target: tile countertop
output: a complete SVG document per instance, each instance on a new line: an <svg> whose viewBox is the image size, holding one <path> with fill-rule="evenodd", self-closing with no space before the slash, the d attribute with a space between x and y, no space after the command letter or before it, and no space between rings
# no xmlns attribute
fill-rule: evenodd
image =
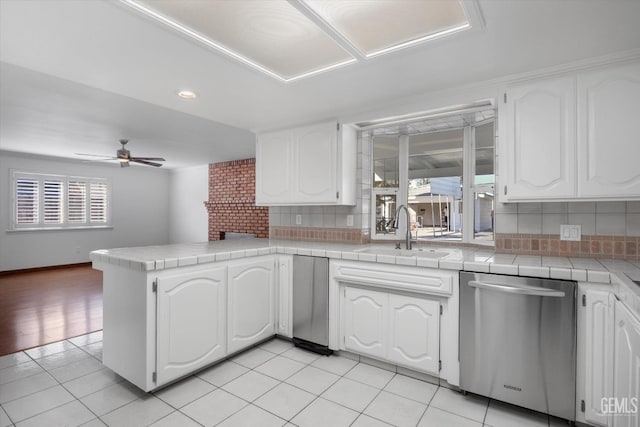
<svg viewBox="0 0 640 427"><path fill-rule="evenodd" d="M363 245L318 242L290 241L267 239L235 239L222 241L98 250L91 252L91 260L95 263L113 264L140 271L152 271L269 254L292 254L325 257L336 259L352 260L456 270L460 270L602 283L611 283L620 297L638 313L640 313L640 287L632 281L640 279L640 262L608 259L599 259L497 254L490 249L444 247L432 245L414 245L423 252L416 251L414 256L406 255L406 251L397 251L403 255L394 256L394 243ZM443 252L447 254L439 257L433 256Z"/></svg>

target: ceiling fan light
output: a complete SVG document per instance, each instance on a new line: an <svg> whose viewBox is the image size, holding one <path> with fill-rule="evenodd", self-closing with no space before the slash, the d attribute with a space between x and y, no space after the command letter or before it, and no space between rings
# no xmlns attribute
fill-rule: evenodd
<svg viewBox="0 0 640 427"><path fill-rule="evenodd" d="M186 90L182 90L178 92L178 96L181 98L190 100L195 99L198 97L196 93L192 91Z"/></svg>

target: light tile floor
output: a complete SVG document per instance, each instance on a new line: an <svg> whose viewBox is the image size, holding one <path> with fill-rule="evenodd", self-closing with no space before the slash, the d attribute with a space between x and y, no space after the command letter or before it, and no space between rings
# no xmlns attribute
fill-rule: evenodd
<svg viewBox="0 0 640 427"><path fill-rule="evenodd" d="M0 357L0 427L14 426L155 426L181 427L198 426L332 426L368 426L471 427L556 426L567 425L564 421L474 395L464 396L460 393L403 375L339 356L324 357L294 347L287 341L275 339L154 393L144 393L102 365L102 332L95 333Z"/></svg>

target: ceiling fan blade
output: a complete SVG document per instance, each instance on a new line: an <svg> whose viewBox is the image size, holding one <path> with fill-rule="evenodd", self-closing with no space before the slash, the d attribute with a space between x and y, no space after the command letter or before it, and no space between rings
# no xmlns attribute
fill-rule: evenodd
<svg viewBox="0 0 640 427"><path fill-rule="evenodd" d="M131 158L130 160L131 162L135 162L147 165L156 167L160 167L163 166L162 164L149 161L145 160L143 160L140 158Z"/></svg>
<svg viewBox="0 0 640 427"><path fill-rule="evenodd" d="M159 157L130 157L130 160L138 160L155 161L167 161L163 158Z"/></svg>
<svg viewBox="0 0 640 427"><path fill-rule="evenodd" d="M104 159L108 159L113 160L117 159L117 157L101 155L90 154L82 153L73 153L76 155L85 156L96 157L100 157Z"/></svg>

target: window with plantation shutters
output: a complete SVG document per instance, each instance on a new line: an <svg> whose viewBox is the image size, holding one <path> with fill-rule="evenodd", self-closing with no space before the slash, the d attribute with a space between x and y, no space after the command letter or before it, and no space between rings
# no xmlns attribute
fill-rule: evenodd
<svg viewBox="0 0 640 427"><path fill-rule="evenodd" d="M62 224L64 221L63 213L64 199L64 183L60 180L53 180L45 179L43 182L43 220L44 224Z"/></svg>
<svg viewBox="0 0 640 427"><path fill-rule="evenodd" d="M87 195L86 188L86 182L76 181L68 181L68 223L85 223L87 218L86 211L86 199Z"/></svg>
<svg viewBox="0 0 640 427"><path fill-rule="evenodd" d="M107 180L99 178L75 177L68 176L39 174L24 172L12 171L12 183L13 187L12 198L13 211L12 230L29 230L65 228L102 228L111 226L110 221L110 186Z"/></svg>
<svg viewBox="0 0 640 427"><path fill-rule="evenodd" d="M39 224L39 183L37 179L24 178L20 178L15 181L16 201L16 210L15 212L17 224Z"/></svg>
<svg viewBox="0 0 640 427"><path fill-rule="evenodd" d="M107 187L106 183L100 182L92 182L90 185L90 222L95 223L106 224L108 219L107 214Z"/></svg>

